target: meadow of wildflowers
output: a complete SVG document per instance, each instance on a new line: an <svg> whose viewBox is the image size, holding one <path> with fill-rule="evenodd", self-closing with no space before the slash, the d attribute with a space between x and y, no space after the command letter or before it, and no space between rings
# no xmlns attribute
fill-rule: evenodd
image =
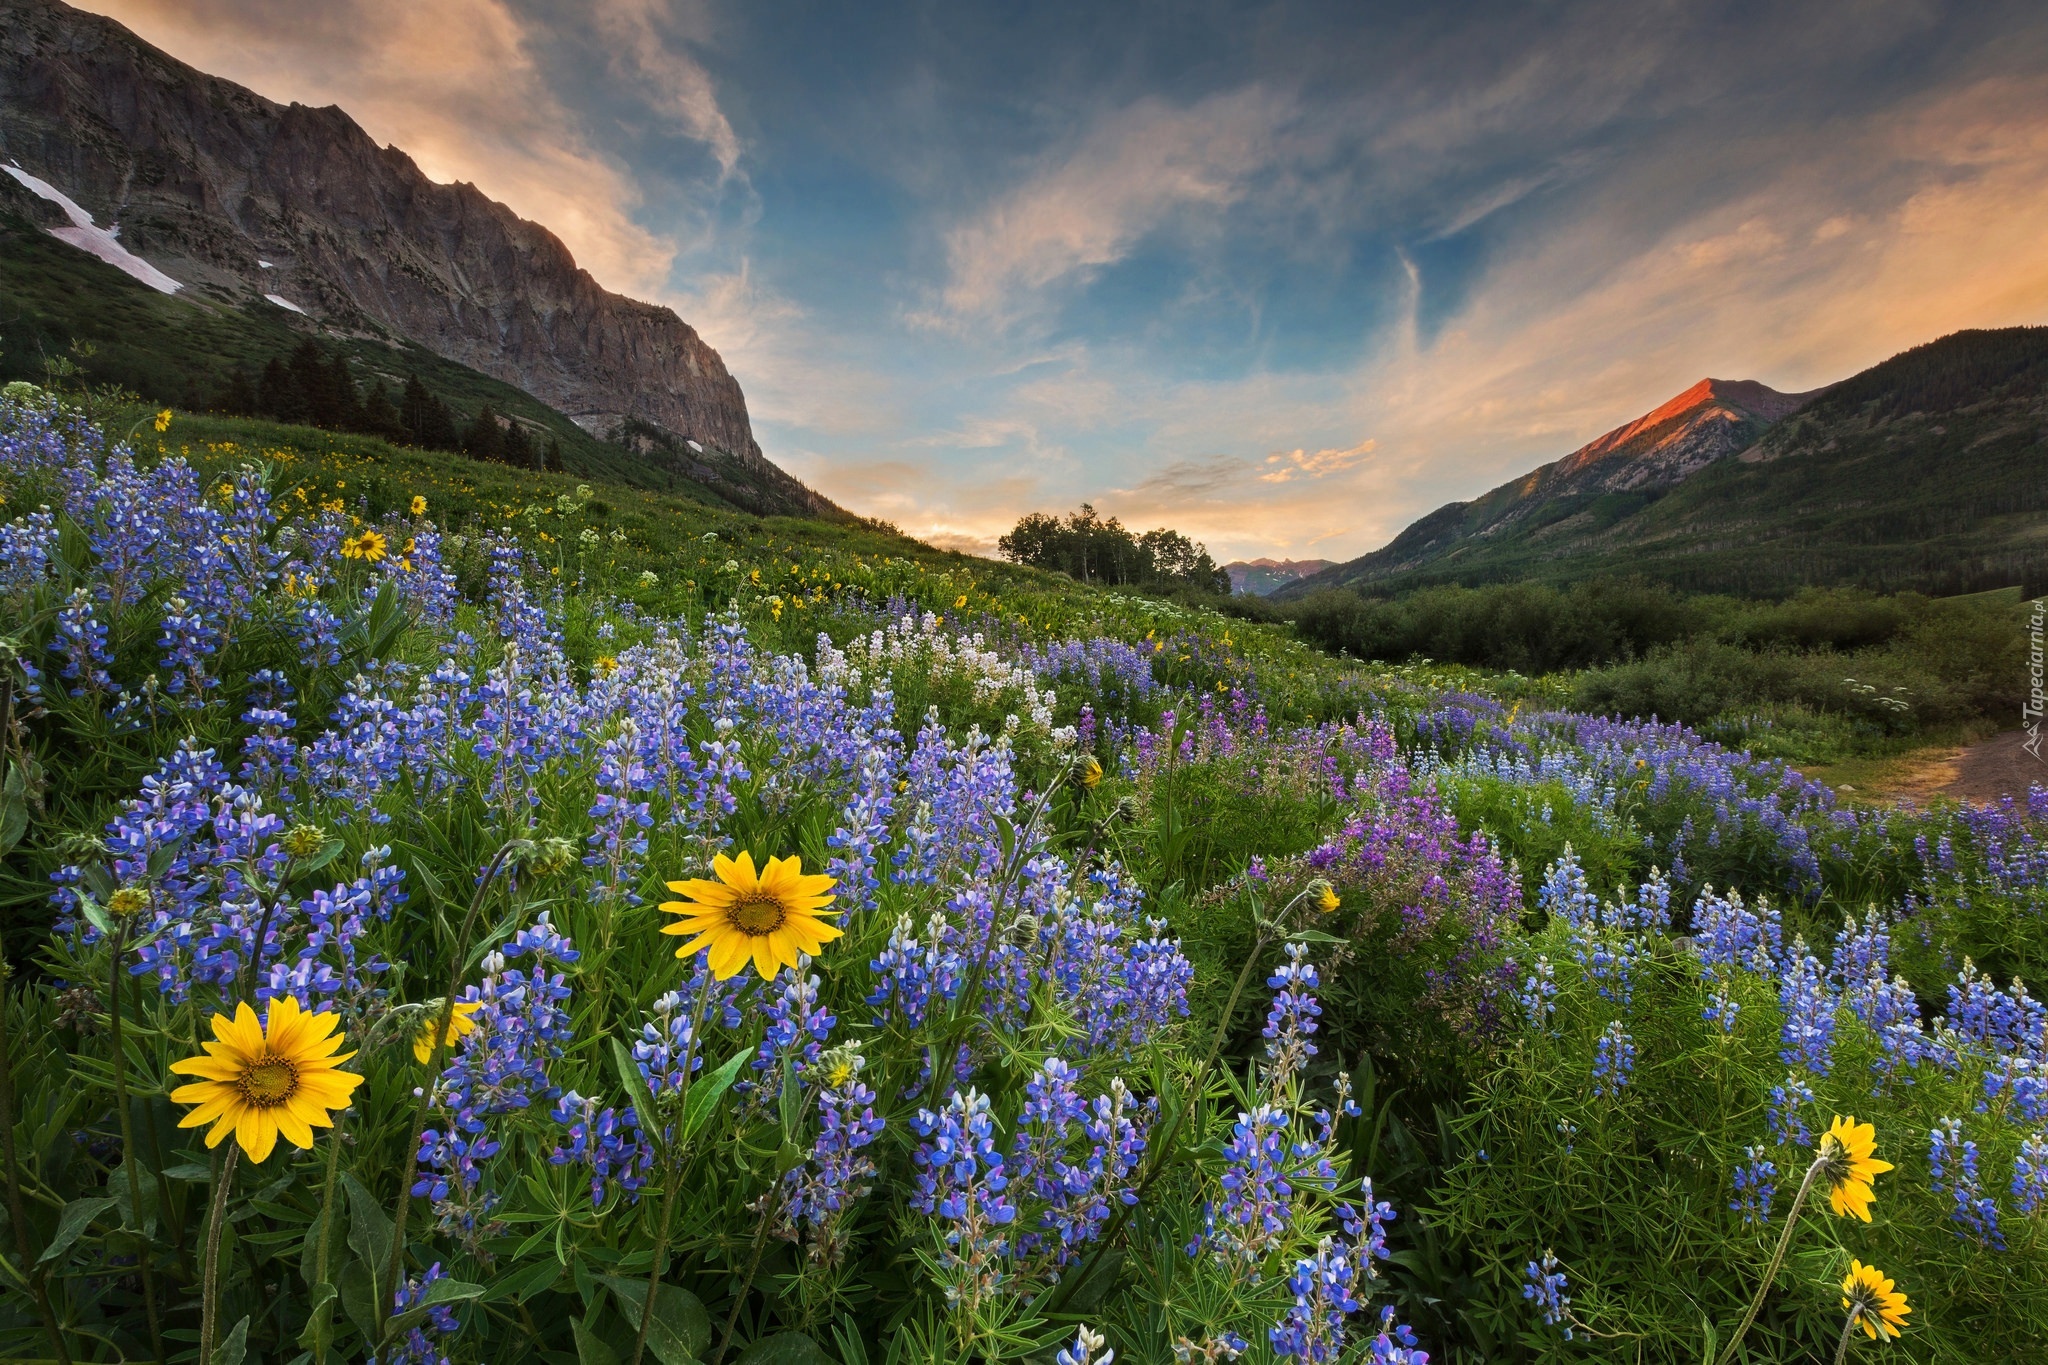
<svg viewBox="0 0 2048 1365"><path fill-rule="evenodd" d="M1542 680L1340 665L1265 626L931 555L874 532L692 513L649 496L438 461L179 440L178 417L114 440L44 393L0 398L0 615L6 871L0 1353L47 1360L724 1362L1664 1359L1824 1359L1905 1349L1916 1359L2022 1358L2048 1346L2048 1014L2027 989L2042 964L2048 792L1997 810L1852 811L1794 773L1674 726L1564 714Z"/></svg>

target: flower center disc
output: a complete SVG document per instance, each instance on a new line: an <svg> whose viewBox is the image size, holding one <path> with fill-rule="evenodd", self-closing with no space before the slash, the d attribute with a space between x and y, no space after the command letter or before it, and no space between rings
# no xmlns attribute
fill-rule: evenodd
<svg viewBox="0 0 2048 1365"><path fill-rule="evenodd" d="M298 1088L297 1067L286 1059L269 1056L258 1060L246 1070L238 1082L238 1088L247 1101L260 1107L273 1107L286 1101Z"/></svg>
<svg viewBox="0 0 2048 1365"><path fill-rule="evenodd" d="M762 898L738 901L733 907L730 921L748 935L759 936L771 933L782 925L785 917L784 909L779 899Z"/></svg>

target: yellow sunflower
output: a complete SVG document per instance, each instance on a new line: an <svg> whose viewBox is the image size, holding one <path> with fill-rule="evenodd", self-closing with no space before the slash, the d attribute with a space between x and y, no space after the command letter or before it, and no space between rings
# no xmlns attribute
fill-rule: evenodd
<svg viewBox="0 0 2048 1365"><path fill-rule="evenodd" d="M205 1144L214 1148L232 1131L242 1151L254 1162L267 1160L280 1133L301 1149L310 1149L315 1139L311 1128L332 1126L330 1111L345 1108L362 1077L336 1068L355 1053L336 1053L343 1043L334 1014L304 1012L292 996L280 996L272 1002L264 1023L246 1002L238 1004L235 1018L216 1013L211 1023L216 1040L203 1044L207 1055L173 1062L171 1071L202 1078L171 1093L172 1101L197 1106L179 1122L183 1129L213 1123Z"/></svg>
<svg viewBox="0 0 2048 1365"><path fill-rule="evenodd" d="M781 966L796 967L798 953L816 956L824 944L841 936L844 930L819 918L835 897L829 893L836 879L822 874L803 875L799 857L771 858L757 875L750 853L743 851L735 858L720 854L714 860L715 881L701 878L666 883L683 900L661 903L660 910L686 917L661 929L664 934L693 937L676 951L680 959L706 950L712 973L721 981L737 974L750 959L763 979L774 979Z"/></svg>
<svg viewBox="0 0 2048 1365"><path fill-rule="evenodd" d="M417 517L423 515L427 508L427 499L422 495L414 495L411 500L410 507L411 515Z"/></svg>
<svg viewBox="0 0 2048 1365"><path fill-rule="evenodd" d="M1316 900L1317 905L1320 911L1326 914L1334 912L1341 906L1341 899L1328 883L1324 883Z"/></svg>
<svg viewBox="0 0 2048 1365"><path fill-rule="evenodd" d="M443 1041L450 1049L462 1037L474 1031L476 1025L472 1017L481 1007L481 1001L467 1002L457 1001L454 1006ZM431 1059L435 1045L435 1025L439 1018L439 1008L431 1008L425 1022L415 1035L413 1051L418 1062L425 1064Z"/></svg>
<svg viewBox="0 0 2048 1365"><path fill-rule="evenodd" d="M1095 788L1101 781L1104 774L1103 766L1097 758L1091 755L1083 759L1079 767L1079 781L1084 788Z"/></svg>
<svg viewBox="0 0 2048 1365"><path fill-rule="evenodd" d="M1873 1267L1852 1259L1851 1271L1841 1284L1843 1294L1842 1307L1850 1316L1851 1323L1861 1326L1870 1340L1878 1339L1881 1330L1888 1338L1897 1338L1911 1310L1905 1294L1894 1290L1894 1281Z"/></svg>
<svg viewBox="0 0 2048 1365"><path fill-rule="evenodd" d="M1894 1169L1892 1164L1874 1157L1874 1125L1858 1124L1853 1116L1844 1117L1837 1115L1820 1141L1819 1153L1823 1163L1823 1175L1829 1182L1830 1205L1837 1216L1853 1215L1867 1223L1871 1221L1869 1210L1874 1194L1872 1183L1876 1175Z"/></svg>

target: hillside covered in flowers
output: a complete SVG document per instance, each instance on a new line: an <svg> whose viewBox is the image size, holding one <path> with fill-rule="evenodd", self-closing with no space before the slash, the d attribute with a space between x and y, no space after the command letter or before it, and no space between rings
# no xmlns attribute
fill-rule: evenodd
<svg viewBox="0 0 2048 1365"><path fill-rule="evenodd" d="M779 1363L2029 1359L2048 1349L2048 1016L2048 789L1995 807L1855 808L1791 770L1673 723L1566 711L1567 680L1336 660L1272 625L939 553L876 528L776 520L312 433L163 414L107 423L26 385L0 399L0 847L5 849L0 1354L54 1360Z"/></svg>

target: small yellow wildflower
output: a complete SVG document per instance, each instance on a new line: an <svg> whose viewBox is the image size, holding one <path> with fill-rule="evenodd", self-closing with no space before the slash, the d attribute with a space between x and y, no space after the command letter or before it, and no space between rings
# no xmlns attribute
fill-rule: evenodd
<svg viewBox="0 0 2048 1365"><path fill-rule="evenodd" d="M1872 1184L1876 1175L1894 1169L1892 1164L1874 1157L1874 1126L1868 1123L1858 1124L1853 1116L1835 1116L1829 1130L1821 1138L1819 1152L1824 1164L1822 1174L1829 1182L1830 1206L1837 1216L1854 1215L1866 1223L1870 1222L1869 1207L1874 1196Z"/></svg>
<svg viewBox="0 0 2048 1365"><path fill-rule="evenodd" d="M1875 1268L1852 1259L1851 1270L1842 1282L1842 1307L1850 1316L1850 1323L1863 1329L1869 1339L1877 1340L1881 1331L1889 1338L1897 1338L1911 1310L1905 1294L1894 1289L1894 1281Z"/></svg>
<svg viewBox="0 0 2048 1365"><path fill-rule="evenodd" d="M471 1017L481 1008L481 1002L458 1002L454 1004L442 1042L451 1049L460 1038L474 1031L477 1026ZM439 1018L439 1008L429 1009L427 1019L416 1033L413 1044L413 1052L417 1061L424 1064L430 1060L435 1046L435 1026Z"/></svg>
<svg viewBox="0 0 2048 1365"><path fill-rule="evenodd" d="M423 495L414 495L410 504L411 515L416 517L424 514L427 507L427 501Z"/></svg>
<svg viewBox="0 0 2048 1365"><path fill-rule="evenodd" d="M154 419L154 427L157 432L161 433L166 431L171 423L173 416L172 410L167 408L159 412Z"/></svg>

